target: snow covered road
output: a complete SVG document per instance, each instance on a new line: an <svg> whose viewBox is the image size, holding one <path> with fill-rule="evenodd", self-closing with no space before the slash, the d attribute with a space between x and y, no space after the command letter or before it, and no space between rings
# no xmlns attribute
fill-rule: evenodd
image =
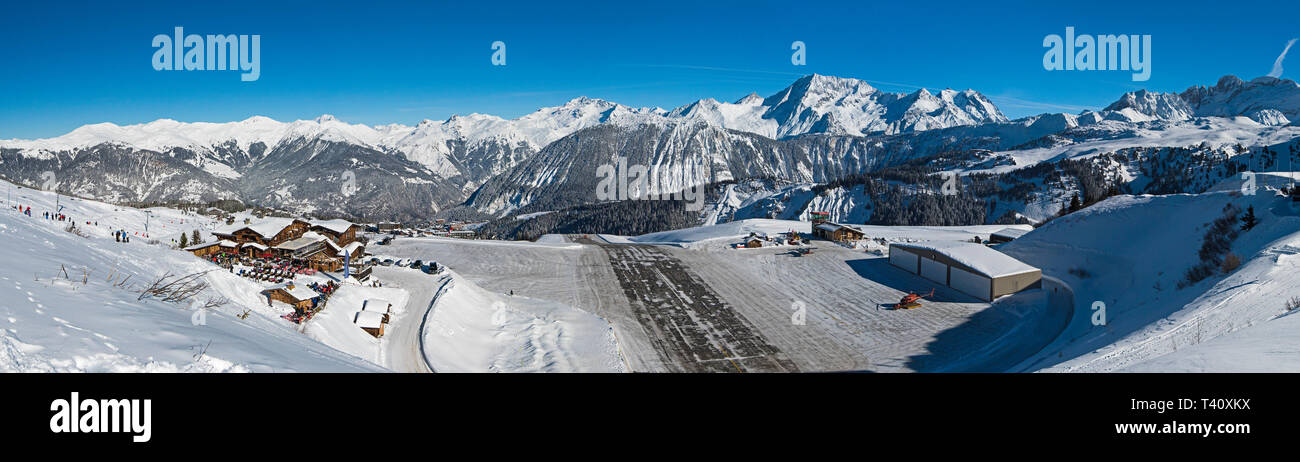
<svg viewBox="0 0 1300 462"><path fill-rule="evenodd" d="M384 282L385 286L405 289L409 294L406 310L392 320L391 329L386 333L388 349L386 353L384 366L395 372L414 372L418 373L435 372L425 360L421 348L420 334L426 314L432 307L435 295L445 282L432 275L409 269L378 266L374 268L372 277Z"/></svg>

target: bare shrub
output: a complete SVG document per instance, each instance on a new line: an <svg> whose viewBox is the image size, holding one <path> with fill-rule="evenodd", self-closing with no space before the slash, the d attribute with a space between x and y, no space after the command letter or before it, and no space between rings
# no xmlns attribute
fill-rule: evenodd
<svg viewBox="0 0 1300 462"><path fill-rule="evenodd" d="M212 310L227 305L230 301L225 297L217 296L215 297L209 297L204 301L203 305L203 309Z"/></svg>
<svg viewBox="0 0 1300 462"><path fill-rule="evenodd" d="M210 286L201 278L209 271L204 271L181 276L176 276L169 272L165 273L140 292L139 301L147 298L153 298L168 302L177 303L185 301L206 290Z"/></svg>
<svg viewBox="0 0 1300 462"><path fill-rule="evenodd" d="M1221 269L1224 274L1230 273L1239 267L1242 263L1241 258L1234 253L1229 252L1225 257L1221 265Z"/></svg>

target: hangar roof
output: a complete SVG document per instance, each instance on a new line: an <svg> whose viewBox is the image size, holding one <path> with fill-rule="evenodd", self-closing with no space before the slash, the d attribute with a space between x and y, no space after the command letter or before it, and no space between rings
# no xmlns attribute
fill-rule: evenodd
<svg viewBox="0 0 1300 462"><path fill-rule="evenodd" d="M1010 256L981 244L953 241L929 241L917 243L894 243L890 246L906 249L914 249L927 250L941 254L990 278L996 278L1039 270Z"/></svg>

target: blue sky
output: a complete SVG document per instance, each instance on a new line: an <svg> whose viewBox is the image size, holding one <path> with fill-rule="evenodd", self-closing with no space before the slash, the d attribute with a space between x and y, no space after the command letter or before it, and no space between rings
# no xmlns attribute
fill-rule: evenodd
<svg viewBox="0 0 1300 462"><path fill-rule="evenodd" d="M806 73L861 78L884 90L910 92L919 87L975 89L988 96L1011 117L1101 107L1132 90L1180 91L1191 85L1213 85L1221 75L1234 74L1247 79L1267 74L1288 39L1300 36L1297 3L1102 2L1095 1L1057 7L1040 2L706 2L447 2L375 2L179 2L134 4L38 2L5 5L0 29L0 139L56 136L88 123L136 124L161 118L223 122L263 115L282 120L305 119L328 113L348 122L406 124L478 111L511 118L582 95L638 106L675 107L705 97L734 101L753 91L767 97ZM1152 34L1153 71L1149 82L1133 82L1126 71L1044 71L1044 35L1062 33L1070 25L1081 34ZM244 83L234 71L154 71L152 37L170 33L177 25L194 34L258 34L262 36L260 80ZM807 43L807 66L791 65L791 41ZM507 66L491 66L492 41L505 41ZM1300 56L1292 62L1283 78L1300 78Z"/></svg>

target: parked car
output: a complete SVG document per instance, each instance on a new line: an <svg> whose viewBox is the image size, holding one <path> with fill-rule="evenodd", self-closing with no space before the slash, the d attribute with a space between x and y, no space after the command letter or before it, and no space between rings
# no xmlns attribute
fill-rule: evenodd
<svg viewBox="0 0 1300 462"><path fill-rule="evenodd" d="M409 267L413 269L418 269L422 267L423 266L423 262L422 261L417 259L412 262L411 263Z"/></svg>
<svg viewBox="0 0 1300 462"><path fill-rule="evenodd" d="M380 264L384 266L389 266L393 265L394 261L391 259L384 259Z"/></svg>

